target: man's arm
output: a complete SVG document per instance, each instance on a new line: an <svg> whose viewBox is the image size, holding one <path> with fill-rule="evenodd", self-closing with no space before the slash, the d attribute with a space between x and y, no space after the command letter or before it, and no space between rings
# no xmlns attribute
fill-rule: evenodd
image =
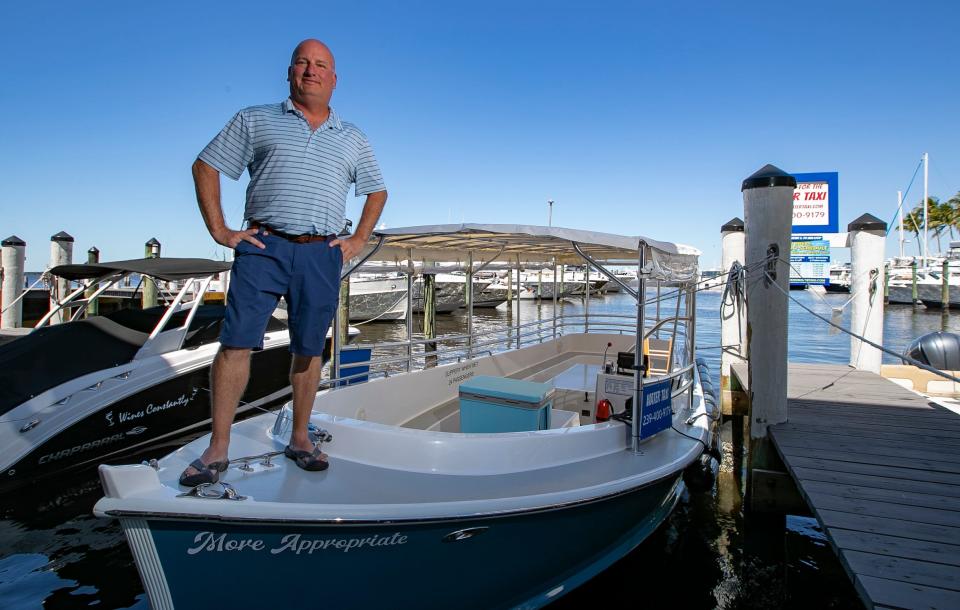
<svg viewBox="0 0 960 610"><path fill-rule="evenodd" d="M387 190L368 193L356 231L350 237L342 239L336 239L330 242L330 247L340 246L344 261L350 260L362 251L374 229L387 200Z"/></svg>
<svg viewBox="0 0 960 610"><path fill-rule="evenodd" d="M264 248L263 244L254 237L256 230L236 231L232 230L226 226L222 210L220 188L220 175L217 170L198 158L192 166L192 171L198 204L204 221L210 234L216 242L226 247L235 248L240 241L247 241L260 248Z"/></svg>

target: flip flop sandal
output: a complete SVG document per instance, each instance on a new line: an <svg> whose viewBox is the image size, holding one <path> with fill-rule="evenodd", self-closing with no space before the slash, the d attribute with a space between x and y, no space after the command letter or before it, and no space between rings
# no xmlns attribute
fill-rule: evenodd
<svg viewBox="0 0 960 610"><path fill-rule="evenodd" d="M219 474L227 470L229 463L227 460L212 462L208 464L204 464L198 457L188 465L199 472L189 475L184 470L179 479L179 484L188 487L194 487L206 483L217 483L219 480Z"/></svg>
<svg viewBox="0 0 960 610"><path fill-rule="evenodd" d="M324 456L318 447L315 447L312 452L296 450L287 445L284 451L285 456L294 461L299 468L309 471L321 471L325 470L329 467L329 463Z"/></svg>

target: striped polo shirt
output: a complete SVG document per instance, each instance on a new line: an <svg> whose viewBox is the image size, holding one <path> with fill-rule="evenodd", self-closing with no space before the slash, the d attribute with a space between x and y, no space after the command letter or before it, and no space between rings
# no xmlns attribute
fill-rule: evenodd
<svg viewBox="0 0 960 610"><path fill-rule="evenodd" d="M237 113L199 155L199 159L235 180L239 179L245 168L249 170L250 182L246 192L245 220L263 223L283 232L293 234L337 234L344 228L346 198L351 184L355 184L355 196L386 190L379 167L366 135L353 124L341 120L332 108L327 120L314 131L300 110L288 99L282 103L248 107Z"/></svg>

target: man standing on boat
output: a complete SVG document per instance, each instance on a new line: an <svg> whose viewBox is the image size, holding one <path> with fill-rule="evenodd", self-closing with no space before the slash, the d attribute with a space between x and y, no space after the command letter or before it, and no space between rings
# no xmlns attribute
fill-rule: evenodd
<svg viewBox="0 0 960 610"><path fill-rule="evenodd" d="M342 120L329 104L337 82L334 57L327 45L312 39L301 42L294 51L287 72L290 96L285 102L242 109L200 154L193 168L198 203L208 230L217 243L235 249L230 295L220 340L222 345L211 369L212 436L208 449L181 474L180 484L190 486L216 481L227 468L229 437L235 411L249 379L251 350L261 348L266 325L281 296L287 301L293 358L290 376L293 393L294 419L290 443L284 454L305 470L325 470L329 462L308 436L309 415L320 380L322 353L327 332L337 306L342 262L357 255L368 241L388 197L371 145L358 127ZM246 167L250 175L245 208L246 230L233 230L226 225L221 207L219 174L223 173L237 180ZM336 235L344 227L346 196L352 183L357 196L367 195L360 221L354 235L338 239Z"/></svg>

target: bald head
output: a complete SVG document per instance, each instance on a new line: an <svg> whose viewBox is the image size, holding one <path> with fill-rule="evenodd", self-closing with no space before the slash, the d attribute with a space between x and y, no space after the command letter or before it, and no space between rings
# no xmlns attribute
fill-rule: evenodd
<svg viewBox="0 0 960 610"><path fill-rule="evenodd" d="M294 103L303 109L311 109L316 112L325 114L337 82L334 57L329 48L319 40L307 39L298 44L292 55L287 78L290 85L290 96Z"/></svg>
<svg viewBox="0 0 960 610"><path fill-rule="evenodd" d="M326 44L316 39L306 39L298 44L294 50L291 57L290 65L293 66L297 58L300 53L306 53L315 51L324 53L328 56L332 66L335 68L335 61L332 52Z"/></svg>

